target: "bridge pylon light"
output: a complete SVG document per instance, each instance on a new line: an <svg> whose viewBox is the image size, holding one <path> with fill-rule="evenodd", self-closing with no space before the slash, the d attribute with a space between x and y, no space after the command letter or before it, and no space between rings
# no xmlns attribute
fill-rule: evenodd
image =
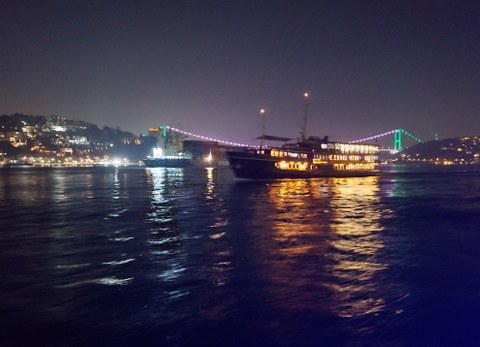
<svg viewBox="0 0 480 347"><path fill-rule="evenodd" d="M403 150L402 143L402 139L401 135L402 131L401 129L397 129L395 130L394 131L394 141L393 146L394 150L399 151L399 152Z"/></svg>

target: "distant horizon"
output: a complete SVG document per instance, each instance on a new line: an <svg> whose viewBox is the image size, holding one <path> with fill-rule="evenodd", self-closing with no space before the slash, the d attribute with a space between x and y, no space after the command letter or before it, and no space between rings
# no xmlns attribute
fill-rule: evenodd
<svg viewBox="0 0 480 347"><path fill-rule="evenodd" d="M101 128L105 126L114 129L118 128L122 131L130 133L136 136L148 135L148 128L144 132L136 133L128 129L125 129L116 125L94 123L96 122L83 119L73 118L67 115L49 114L31 113L15 112L11 114L0 113L0 116L13 116L18 115L51 117L64 117L70 120L83 122L91 124ZM466 134L448 137L433 139L422 139L425 143L428 142L440 141L459 138L470 137L480 137L480 132L478 135L474 134ZM181 130L191 133L200 137L211 137L215 140L222 141L227 141L238 142L236 141L222 136L217 137L206 134L195 133L195 132L188 129L178 128ZM163 125L166 126L175 127L169 124L157 124L159 125L148 127L151 128L157 128ZM392 142L389 140L393 140L393 135L389 136L381 142ZM253 144L254 141L258 142L255 136L250 142L242 142L245 144ZM356 141L366 138L364 137L357 139L351 139L346 141ZM340 141L340 140L332 138L329 135L330 140L335 141ZM374 136L381 135L386 132L381 133L368 136ZM309 134L307 131L307 136L316 136ZM292 140L299 138L297 137L292 137ZM370 142L376 142L375 138L374 140L370 140ZM196 139L201 140L194 136L190 136ZM395 130L394 129L387 131L389 132ZM408 132L408 130L400 128L400 129L405 130ZM409 145L415 144L414 142Z"/></svg>

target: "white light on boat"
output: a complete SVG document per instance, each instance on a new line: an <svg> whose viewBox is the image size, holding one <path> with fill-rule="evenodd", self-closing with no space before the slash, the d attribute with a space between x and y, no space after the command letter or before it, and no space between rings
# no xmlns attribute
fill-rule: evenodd
<svg viewBox="0 0 480 347"><path fill-rule="evenodd" d="M213 159L213 157L211 153L211 152L204 158L204 162L205 161L209 163L211 163Z"/></svg>
<svg viewBox="0 0 480 347"><path fill-rule="evenodd" d="M163 153L162 148L156 147L157 148L153 148L153 156L154 158L158 158L162 157Z"/></svg>

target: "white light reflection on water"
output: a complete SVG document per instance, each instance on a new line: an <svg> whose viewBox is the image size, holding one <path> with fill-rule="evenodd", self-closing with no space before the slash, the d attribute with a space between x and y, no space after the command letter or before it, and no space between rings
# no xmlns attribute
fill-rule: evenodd
<svg viewBox="0 0 480 347"><path fill-rule="evenodd" d="M214 188L215 190L215 185L213 173L214 168L206 168L207 184L206 182L205 193L204 192L206 201L207 200L211 200L215 199Z"/></svg>
<svg viewBox="0 0 480 347"><path fill-rule="evenodd" d="M56 204L67 203L70 197L67 193L67 187L68 181L67 183L68 178L63 174L56 174L58 175L53 175L52 177L54 181L53 188L54 189L51 195L52 198Z"/></svg>
<svg viewBox="0 0 480 347"><path fill-rule="evenodd" d="M185 260L187 255L183 246L182 248L183 237L179 223L176 219L175 212L179 189L179 186L183 186L184 180L184 173L183 168L154 168L147 170L147 182L149 186L150 202L150 210L147 216L147 222L150 224L147 242L149 250L149 257L152 262L156 264L157 271L152 275L161 281L170 282L177 279L186 269Z"/></svg>
<svg viewBox="0 0 480 347"><path fill-rule="evenodd" d="M116 261L114 261L102 262L103 265L109 265L116 266L125 264L129 263L136 260L134 259L136 258L131 258L129 259L122 260Z"/></svg>
<svg viewBox="0 0 480 347"><path fill-rule="evenodd" d="M146 170L147 178L147 183L151 201L151 209L147 220L156 224L173 220L172 219L172 208L181 193L181 188L183 184L184 173L183 168L154 168Z"/></svg>
<svg viewBox="0 0 480 347"><path fill-rule="evenodd" d="M151 314L168 316L174 313L177 319L183 315L183 311L178 309L178 305L187 308L189 300L196 300L191 303L201 311L201 315L210 319L219 319L231 309L236 299L223 293L224 288L231 282L233 268L232 261L232 250L230 226L230 214L223 197L219 194L220 182L217 169L192 168L188 170L178 169L160 169L148 170L149 198L150 207L147 215L148 235L147 241L149 268L154 270L148 276L158 282L159 295L154 297Z"/></svg>
<svg viewBox="0 0 480 347"><path fill-rule="evenodd" d="M80 281L62 285L58 285L57 288L71 288L92 284L97 284L111 286L124 286L130 284L133 279L134 278L128 278L106 277L102 277L104 278L99 278L95 279Z"/></svg>
<svg viewBox="0 0 480 347"><path fill-rule="evenodd" d="M112 195L113 200L117 200L120 199L120 195L121 187L119 177L119 171L116 167L113 176L113 197Z"/></svg>
<svg viewBox="0 0 480 347"><path fill-rule="evenodd" d="M231 258L232 257L231 244L229 244L229 239L230 221L224 200L219 196L217 184L219 178L214 175L219 173L213 168L206 168L206 181L204 191L204 200L205 206L209 209L205 211L209 216L207 226L208 238L208 247L212 249L211 258L211 265L209 273L206 275L210 284L217 288L223 287L230 281L233 268ZM213 312L220 312L220 306L213 310Z"/></svg>

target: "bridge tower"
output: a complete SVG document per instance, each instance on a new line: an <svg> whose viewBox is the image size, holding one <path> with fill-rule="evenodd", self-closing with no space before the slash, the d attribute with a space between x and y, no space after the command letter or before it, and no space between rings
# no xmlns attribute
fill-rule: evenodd
<svg viewBox="0 0 480 347"><path fill-rule="evenodd" d="M163 137L166 138L167 136L167 126L163 125L158 128L162 131L163 134Z"/></svg>
<svg viewBox="0 0 480 347"><path fill-rule="evenodd" d="M402 137L401 135L402 131L401 129L398 129L394 130L394 141L393 146L394 150L401 151L403 150L402 143Z"/></svg>

